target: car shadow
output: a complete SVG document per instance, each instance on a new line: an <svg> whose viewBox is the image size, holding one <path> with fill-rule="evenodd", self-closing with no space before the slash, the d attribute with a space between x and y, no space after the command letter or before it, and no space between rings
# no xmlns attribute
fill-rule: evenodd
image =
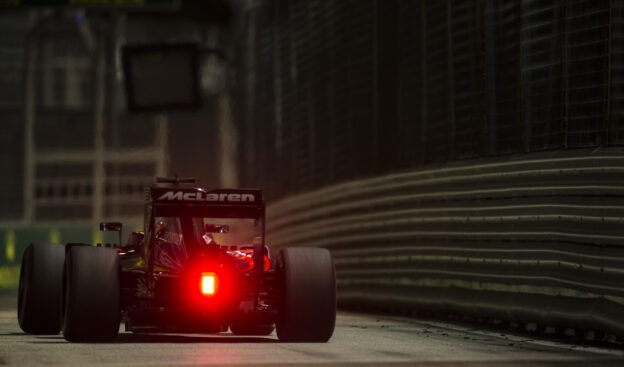
<svg viewBox="0 0 624 367"><path fill-rule="evenodd" d="M278 343L279 341L269 336L265 337L257 336L238 336L231 334L206 334L202 335L198 334L187 335L175 334L160 334L142 333L138 334L130 333L120 333L115 340L102 344L141 344L145 343L156 344L160 343L189 344L211 343L216 344L220 343L224 344L261 343ZM33 344L57 344L68 343L61 335L48 335L46 336L34 336ZM16 333L11 335L20 335ZM27 336L26 333L21 335Z"/></svg>
<svg viewBox="0 0 624 367"><path fill-rule="evenodd" d="M239 336L231 334L220 334L204 335L194 334L190 335L172 334L144 334L122 333L116 338L115 343L227 343L231 344L242 343L277 343L278 340L270 337L250 336Z"/></svg>

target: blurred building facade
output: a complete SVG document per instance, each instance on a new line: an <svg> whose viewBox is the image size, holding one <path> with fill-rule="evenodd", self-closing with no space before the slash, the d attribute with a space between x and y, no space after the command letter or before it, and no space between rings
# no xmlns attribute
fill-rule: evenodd
<svg viewBox="0 0 624 367"><path fill-rule="evenodd" d="M0 183L0 223L27 223L70 221L87 223L108 218L133 218L141 216L143 187L153 184L155 176L172 174L197 176L200 185L214 186L219 182L218 125L219 109L224 92L224 62L206 57L202 66L203 108L192 113L149 113L131 116L126 110L121 67L120 46L127 44L183 42L190 41L214 48L223 41L223 33L213 26L161 14L128 13L112 9L87 11L75 8L35 8L3 11L0 15L0 118L1 166L4 177Z"/></svg>

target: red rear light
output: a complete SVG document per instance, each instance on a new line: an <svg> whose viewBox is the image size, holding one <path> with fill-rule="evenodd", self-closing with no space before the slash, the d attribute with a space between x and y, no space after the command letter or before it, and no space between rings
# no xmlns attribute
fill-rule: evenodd
<svg viewBox="0 0 624 367"><path fill-rule="evenodd" d="M201 293L205 296L213 296L216 294L218 286L218 279L216 274L212 272L202 272L200 279L200 287Z"/></svg>

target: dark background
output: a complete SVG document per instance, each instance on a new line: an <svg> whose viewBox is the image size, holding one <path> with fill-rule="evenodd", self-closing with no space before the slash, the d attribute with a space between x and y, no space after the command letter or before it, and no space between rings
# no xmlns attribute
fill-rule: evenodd
<svg viewBox="0 0 624 367"><path fill-rule="evenodd" d="M90 56L76 30L76 9L55 9L55 16L41 8L2 9L0 15L0 220L17 221L23 218L24 137L26 46L29 34L42 18L50 17L42 36L59 55L85 55L94 65L98 57L106 57L106 149L152 145L154 138L154 116L127 114L114 49L125 42L170 41L195 41L221 49L226 54L225 67L220 69L224 81L217 91L205 92L200 111L168 113L168 174L197 175L200 186L219 186L219 99L228 95L238 140L236 147L238 186L262 187L271 201L335 183L453 161L545 151L621 145L623 141L623 1L589 0L551 1L448 0L444 1L392 0L259 0L230 2L224 11L222 2L211 2L199 19L129 12L122 17L119 12L86 11L97 41L105 45L100 56ZM85 72L83 102L77 104L41 103L36 107L35 141L40 150L76 149L93 147L93 67ZM154 168L148 165L114 165L106 170L122 180L126 172L144 174L145 180L124 189L127 194L138 195L143 185L151 183ZM36 221L83 219L91 213L88 208L68 216L66 207L37 213ZM67 173L91 175L91 166L69 168L61 165L38 168L37 174L65 178ZM131 215L141 209L139 202L107 212ZM61 94L65 87L61 82L57 87ZM125 25L115 28L121 18Z"/></svg>

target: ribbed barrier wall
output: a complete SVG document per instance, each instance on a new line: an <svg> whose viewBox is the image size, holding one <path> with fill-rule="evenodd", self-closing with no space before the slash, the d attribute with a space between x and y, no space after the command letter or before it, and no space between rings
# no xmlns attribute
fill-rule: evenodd
<svg viewBox="0 0 624 367"><path fill-rule="evenodd" d="M116 237L105 237L96 224L62 224L44 224L34 225L6 224L0 227L0 289L13 289L17 287L19 280L19 272L22 256L25 249L30 243L37 242L46 242L61 243L78 242L87 243L118 242ZM137 227L136 223L125 226L124 233L124 237L132 230Z"/></svg>
<svg viewBox="0 0 624 367"><path fill-rule="evenodd" d="M624 151L620 149L604 149L592 151L581 150L473 161L349 182L287 198L268 207L268 242L276 249L285 246L321 246L331 249L337 269L339 304L413 311L453 312L480 318L504 320L548 326L571 327L580 330L598 330L624 336Z"/></svg>

